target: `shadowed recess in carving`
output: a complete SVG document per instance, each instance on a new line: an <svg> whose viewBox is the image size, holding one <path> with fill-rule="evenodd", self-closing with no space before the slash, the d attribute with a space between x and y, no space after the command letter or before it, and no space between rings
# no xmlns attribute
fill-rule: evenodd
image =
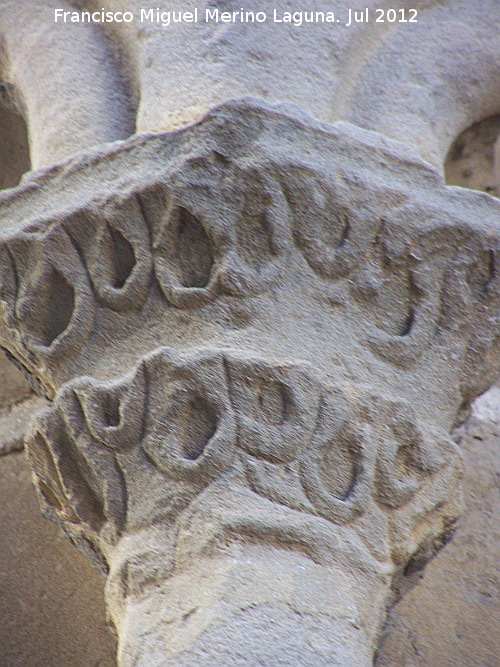
<svg viewBox="0 0 500 667"><path fill-rule="evenodd" d="M0 82L0 189L9 188L17 186L23 174L30 170L30 160L28 134L27 127L23 117L18 111L15 102L16 92L10 84Z"/></svg>
<svg viewBox="0 0 500 667"><path fill-rule="evenodd" d="M178 210L177 236L175 252L178 265L178 277L183 287L194 288L203 288L209 282L213 259L210 241L200 221L186 209L181 206Z"/></svg>
<svg viewBox="0 0 500 667"><path fill-rule="evenodd" d="M373 309L374 320L377 327L388 334L402 337L409 334L414 320L414 306L418 299L418 291L415 285L407 257L399 257L392 260L388 257L389 252L384 246L384 242L377 238L374 250L375 263L369 268L373 273L371 281L379 285L376 295L367 301L368 305Z"/></svg>
<svg viewBox="0 0 500 667"><path fill-rule="evenodd" d="M107 426L112 427L117 427L120 423L120 414L119 410L120 406L120 402L118 397L113 395L111 392L105 392L103 399L103 415Z"/></svg>
<svg viewBox="0 0 500 667"><path fill-rule="evenodd" d="M197 397L188 404L184 417L185 421L185 438L183 438L183 457L189 460L196 460L202 455L207 444L215 433L217 425L216 415L207 403L201 397Z"/></svg>
<svg viewBox="0 0 500 667"><path fill-rule="evenodd" d="M111 260L112 272L112 285L115 289L119 289L123 287L127 279L130 275L136 263L134 250L132 246L119 230L109 226L109 230L111 241L111 250L112 256Z"/></svg>
<svg viewBox="0 0 500 667"><path fill-rule="evenodd" d="M407 318L406 321L403 326L399 335L401 336L405 336L409 334L411 330L414 320L415 316L415 312L413 308L410 308L410 310Z"/></svg>
<svg viewBox="0 0 500 667"><path fill-rule="evenodd" d="M343 247L349 238L350 230L350 225L349 220L347 215L345 215L344 218L344 226L341 237L340 238L337 244L337 248L339 249Z"/></svg>
<svg viewBox="0 0 500 667"><path fill-rule="evenodd" d="M55 465L42 436L40 433L36 433L33 440L33 444L30 452L32 457L38 462L40 461L40 456L33 456L33 452L35 451L43 455L45 464L45 471L47 478L51 480L52 485L56 486L57 490L55 490L39 477L37 479L37 484L41 494L47 503L57 511L63 511L63 506L59 498L65 495L58 479L57 471ZM39 476L41 473L40 467L38 468Z"/></svg>
<svg viewBox="0 0 500 667"><path fill-rule="evenodd" d="M358 470L357 464L350 449L344 439L340 438L331 443L324 455L318 469L319 477L326 491L341 500L346 500L355 487Z"/></svg>
<svg viewBox="0 0 500 667"><path fill-rule="evenodd" d="M53 269L49 278L48 309L48 318L45 333L46 346L48 346L68 327L74 308L74 290L61 273Z"/></svg>
<svg viewBox="0 0 500 667"><path fill-rule="evenodd" d="M267 217L266 207L271 203L269 197L251 193L246 196L243 208L237 224L236 231L240 255L255 271L260 272L262 267L274 257L272 242L272 234Z"/></svg>
<svg viewBox="0 0 500 667"><path fill-rule="evenodd" d="M494 251L490 249L481 253L476 262L471 265L467 273L467 282L472 293L477 297L487 289L488 285L494 277L495 273L495 256Z"/></svg>
<svg viewBox="0 0 500 667"><path fill-rule="evenodd" d="M30 311L28 319L32 321L33 330L38 332L39 339L42 344L48 347L66 330L70 322L74 309L74 289L57 269L51 268L44 278L42 285L43 297L38 300L39 306L35 312Z"/></svg>
<svg viewBox="0 0 500 667"><path fill-rule="evenodd" d="M279 382L273 381L263 382L258 398L259 412L261 419L265 422L271 424L279 425L284 423L287 417L287 405L290 403L291 399L287 392L286 386Z"/></svg>

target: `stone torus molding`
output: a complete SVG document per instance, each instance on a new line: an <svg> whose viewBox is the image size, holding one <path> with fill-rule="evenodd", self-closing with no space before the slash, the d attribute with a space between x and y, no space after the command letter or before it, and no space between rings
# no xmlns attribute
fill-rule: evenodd
<svg viewBox="0 0 500 667"><path fill-rule="evenodd" d="M298 109L246 99L218 106L196 125L161 135L139 135L129 141L97 148L25 179L19 187L0 196L1 344L52 404L34 419L26 443L44 510L63 525L74 542L95 557L105 572L107 604L120 639L119 658L121 666L255 665L370 666L388 603L450 536L461 510L462 457L448 433L467 414L471 401L493 382L500 367L500 203L487 195L445 186L439 174L405 146L345 123L322 124Z"/></svg>

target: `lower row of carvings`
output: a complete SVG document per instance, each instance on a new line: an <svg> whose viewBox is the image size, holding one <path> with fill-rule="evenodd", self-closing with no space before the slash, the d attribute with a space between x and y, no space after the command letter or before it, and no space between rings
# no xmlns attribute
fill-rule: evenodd
<svg viewBox="0 0 500 667"><path fill-rule="evenodd" d="M273 503L339 524L353 522L374 505L385 514L404 512L420 523L437 508L461 476L461 458L452 440L419 421L409 403L335 386L305 363L272 361L241 356L227 350L207 349L183 355L170 348L160 348L142 359L132 374L112 383L101 383L85 376L63 386L51 407L36 418L27 440L29 455L36 472L38 488L46 504L65 522L82 528L85 534L115 541L122 531L133 532L149 525L176 521L186 508L209 487L224 477Z"/></svg>
<svg viewBox="0 0 500 667"><path fill-rule="evenodd" d="M330 301L354 309L363 323L362 343L383 360L408 370L414 367L439 335L458 339L465 352L460 386L466 403L485 388L490 380L481 356L494 357L493 376L500 362L498 336L500 291L499 244L494 234L445 222L435 210L417 209L401 195L396 202L367 184L341 183L288 162L274 173L258 167L229 166L212 154L186 161L185 169L145 190L119 195L65 215L61 220L37 223L0 243L0 316L4 323L6 345L14 355L30 358L32 367L47 362L51 365L77 356L96 326L95 317L99 307L122 313L141 309L151 292L162 294L161 313L169 306L192 309L224 296L246 298L269 290L288 262L294 244L318 277L336 284L336 291L329 294ZM414 221L427 220L425 228Z"/></svg>

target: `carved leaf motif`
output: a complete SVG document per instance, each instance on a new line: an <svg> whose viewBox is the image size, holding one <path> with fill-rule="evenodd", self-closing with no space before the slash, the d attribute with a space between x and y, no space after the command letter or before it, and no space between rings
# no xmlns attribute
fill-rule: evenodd
<svg viewBox="0 0 500 667"><path fill-rule="evenodd" d="M124 415L123 424L115 426L105 425L98 421L107 400L123 393L125 406L132 392L138 389L136 378L127 378L118 385L105 385L88 378L81 378L65 385L56 397L54 407L36 418L27 439L27 450L36 473L37 484L43 497L56 513L66 520L82 526L86 535L91 539L101 532L105 524L112 525L116 536L123 529L126 517L127 503L126 491L121 470L111 449L127 450L131 445L129 438L138 440L142 414L136 414L143 409L138 407L129 414ZM107 537L112 537L108 528Z"/></svg>
<svg viewBox="0 0 500 667"><path fill-rule="evenodd" d="M66 356L74 356L86 341L93 323L94 311L94 304L84 268L68 236L61 227L51 230L46 236L30 235L20 235L12 244L12 254L19 286L14 317L19 324L26 346L39 357L53 360Z"/></svg>
<svg viewBox="0 0 500 667"><path fill-rule="evenodd" d="M97 212L91 210L77 214L67 222L68 230L82 254L98 300L104 305L116 311L141 308L151 284L152 262L148 230L138 200L133 196L123 201L115 200L107 204L101 211Z"/></svg>
<svg viewBox="0 0 500 667"><path fill-rule="evenodd" d="M184 357L166 348L146 359L146 364L149 392L147 422L142 446L150 458L161 471L174 478L205 485L227 469L233 458L236 444L236 427L228 396L222 358L220 354L196 354Z"/></svg>
<svg viewBox="0 0 500 667"><path fill-rule="evenodd" d="M72 385L72 390L80 403L89 431L95 440L111 450L119 452L124 452L139 444L142 437L146 394L145 371L142 362L133 375L113 383L98 383L89 378L81 378Z"/></svg>
<svg viewBox="0 0 500 667"><path fill-rule="evenodd" d="M199 306L215 296L218 289L218 278L214 263L216 258L214 252L215 241L201 218L193 213L188 207L175 203L171 200L170 205L165 211L163 217L162 233L155 247L155 271L164 295L173 304L180 307Z"/></svg>
<svg viewBox="0 0 500 667"><path fill-rule="evenodd" d="M310 265L320 276L335 280L345 277L351 273L362 260L379 226L377 214L367 202L356 207L356 193L347 190L346 186L331 178L325 178L306 167L290 165L283 177L283 188L292 213L293 234L296 243Z"/></svg>
<svg viewBox="0 0 500 667"><path fill-rule="evenodd" d="M37 420L27 441L39 489L46 503L65 521L78 528L91 540L116 540L122 530L175 519L190 505L193 512L202 511L209 489L224 488L224 480L237 486L248 484L256 496L260 496L294 510L320 516L336 524L353 522L368 509L372 495L388 518L395 557L420 544L419 533L426 534L427 519L448 494L447 479L455 486L459 483L460 463L450 443L420 427L411 405L357 393L356 398L314 373L305 365L245 358L216 348L184 355L170 348L159 348L140 362L133 373L117 381L104 383L85 377L68 383L59 391L52 408ZM391 514L401 512L401 529ZM237 446L243 450L235 460Z"/></svg>
<svg viewBox="0 0 500 667"><path fill-rule="evenodd" d="M344 395L338 390L331 388L325 394L322 401L317 428L309 446L300 459L300 474L303 487L309 499L320 515L332 521L343 523L352 520L366 509L371 492L373 475L373 445L371 431L367 425L360 427L349 424L350 415L348 403Z"/></svg>
<svg viewBox="0 0 500 667"><path fill-rule="evenodd" d="M260 292L268 288L278 276L284 252L289 244L287 238L288 208L279 184L261 174L255 169L242 169L217 153L190 158L170 184L143 193L140 198L152 232L155 271L165 297L177 307L192 307L201 305L216 297L221 291L236 296L243 296Z"/></svg>
<svg viewBox="0 0 500 667"><path fill-rule="evenodd" d="M403 403L394 403L389 405L383 417L384 425L379 435L379 449L376 470L376 492L375 496L380 503L391 508L398 508L408 503L421 487L427 477L439 467L444 461L439 458L438 447L433 443L428 441L420 429L414 412L409 404Z"/></svg>
<svg viewBox="0 0 500 667"><path fill-rule="evenodd" d="M238 444L242 449L259 458L264 458L271 462L285 463L294 460L307 445L315 427L320 397L318 386L300 366L288 365L273 365L260 361L239 360L235 357L228 357L228 364L231 401L238 420Z"/></svg>
<svg viewBox="0 0 500 667"><path fill-rule="evenodd" d="M370 308L374 323L379 329L389 335L402 337L410 333L414 322L415 312L419 299L419 291L415 283L413 272L414 267L408 253L398 257L391 257L384 245L379 235L373 247L372 262L366 266L366 271L370 267L379 286L376 293L370 296L366 302Z"/></svg>
<svg viewBox="0 0 500 667"><path fill-rule="evenodd" d="M237 170L234 177L232 199L234 203L234 226L232 246L225 258L220 277L221 287L229 294L236 296L244 296L261 292L271 286L279 275L284 257L289 245L287 225L289 221L289 209L281 187L278 182L259 173L257 169Z"/></svg>
<svg viewBox="0 0 500 667"><path fill-rule="evenodd" d="M371 307L375 325L368 333L367 340L372 350L383 359L403 368L411 368L416 364L429 346L438 323L440 304L439 294L440 286L435 270L428 264L412 258L410 252L406 252L404 256L397 259L389 269L389 277L383 279L377 299L372 299Z"/></svg>
<svg viewBox="0 0 500 667"><path fill-rule="evenodd" d="M99 532L105 520L101 494L89 485L89 475L83 475L78 460L82 456L71 439L57 410L49 410L39 415L34 422L26 439L28 455L36 473L36 481L40 492L46 503L63 519L73 524L87 525L92 532Z"/></svg>
<svg viewBox="0 0 500 667"><path fill-rule="evenodd" d="M498 204L492 198L445 188L437 173L413 155L378 136L340 123L330 127L261 103L232 101L189 128L113 146L27 180L15 191L2 195L0 278L4 320L1 339L18 359L52 389L91 362L101 378L138 353L167 342L186 350L158 349L143 360L132 374L111 384L83 378L62 388L50 412L36 423L28 445L43 497L61 518L83 534L112 540L126 523L126 531L175 524L188 505L197 531L210 533L204 544L221 534L308 548L316 528L334 536L367 534L387 525L392 558L400 564L448 530L458 513L461 457L445 437L415 417L447 423L492 381L500 366L500 294ZM414 382L415 413L396 399ZM335 383L296 361L304 351ZM176 313L160 295L175 307L192 308L222 297L198 313ZM74 361L94 325L94 300L100 304L89 348ZM328 522L353 522L349 528L329 526ZM245 316L248 327L229 328ZM210 344L226 347L192 352ZM272 285L271 293L254 298ZM385 367L381 360L405 370Z"/></svg>

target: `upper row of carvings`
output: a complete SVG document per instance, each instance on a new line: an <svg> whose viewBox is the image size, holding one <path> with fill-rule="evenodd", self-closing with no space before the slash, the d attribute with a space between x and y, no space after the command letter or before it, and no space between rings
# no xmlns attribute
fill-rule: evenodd
<svg viewBox="0 0 500 667"><path fill-rule="evenodd" d="M160 293L173 307L190 309L204 305L224 294L242 298L268 290L294 256L323 280L337 285L328 298L337 305L355 307L366 322L367 344L381 358L406 368L417 362L437 332L458 333L474 346L495 344L500 317L499 229L488 222L489 209L480 224L465 219L469 213L457 196L447 194L432 170L416 164L388 164L391 157L351 144L349 156L343 153L352 138L334 141L336 136L304 135L296 122L286 139L268 131L265 152L257 140L266 128L251 129L247 146L232 125L225 138L196 143L191 135L210 122L220 134L226 125L216 116L169 138L172 144L183 134L180 150L169 151L168 166L145 180L130 174L128 191L118 188L54 219L34 221L9 235L0 243L0 277L4 322L14 338L36 358L57 361L77 354L93 329L96 305L119 312L141 309L156 282ZM306 138L311 144L311 155L302 153Z"/></svg>

